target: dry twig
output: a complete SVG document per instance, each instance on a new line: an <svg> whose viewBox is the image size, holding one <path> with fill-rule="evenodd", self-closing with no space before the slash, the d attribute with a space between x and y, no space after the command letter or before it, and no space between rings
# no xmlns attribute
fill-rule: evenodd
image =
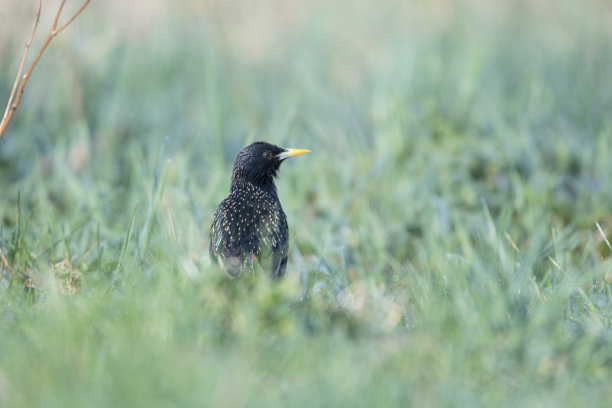
<svg viewBox="0 0 612 408"><path fill-rule="evenodd" d="M25 86L34 68L37 64L47 47L53 38L62 31L74 21L92 0L86 0L73 16L64 24L57 29L59 19L66 1L62 0L57 12L51 29L45 41L34 60L25 74L21 76L30 47L40 19L41 7L41 0L38 3L35 22L33 30L26 45L26 48L16 77L15 82L8 101L4 115L0 124L0 140L20 102Z"/></svg>

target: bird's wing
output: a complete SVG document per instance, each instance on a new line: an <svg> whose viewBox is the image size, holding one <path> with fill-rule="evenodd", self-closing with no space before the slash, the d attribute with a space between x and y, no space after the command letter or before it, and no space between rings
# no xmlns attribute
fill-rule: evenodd
<svg viewBox="0 0 612 408"><path fill-rule="evenodd" d="M259 254L259 262L265 270L270 271L273 280L283 275L285 272L287 260L288 240L288 229L285 214L281 211L274 211L272 216L262 218L260 228L260 238L261 244Z"/></svg>
<svg viewBox="0 0 612 408"><path fill-rule="evenodd" d="M213 223L211 227L209 249L211 258L219 263L231 277L236 277L241 274L243 267L244 259L240 245L234 245L231 236L231 232L228 227L227 216L229 207L227 199L221 202L215 214Z"/></svg>
<svg viewBox="0 0 612 408"><path fill-rule="evenodd" d="M218 254L220 254L221 250L221 245L223 241L224 234L223 229L223 216L225 204L225 200L223 200L218 207L215 213L213 222L211 228L210 234L209 251L212 259L216 259Z"/></svg>

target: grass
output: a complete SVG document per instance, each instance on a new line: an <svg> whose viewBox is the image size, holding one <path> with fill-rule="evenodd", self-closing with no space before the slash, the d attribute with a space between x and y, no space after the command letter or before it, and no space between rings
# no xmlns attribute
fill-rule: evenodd
<svg viewBox="0 0 612 408"><path fill-rule="evenodd" d="M494 6L483 2L349 4L345 2L251 6L237 2L218 4L184 2L178 9L163 4L117 8L113 2L92 4L52 45L31 77L20 107L0 148L0 406L606 406L612 396L612 247L612 164L610 9L601 2L542 1ZM288 276L277 284L260 275L230 281L208 258L208 230L215 207L227 192L232 159L244 144L261 139L314 152L284 163L277 185L290 224L291 240ZM1 42L0 95L8 95L19 56L20 24L13 24L11 42Z"/></svg>

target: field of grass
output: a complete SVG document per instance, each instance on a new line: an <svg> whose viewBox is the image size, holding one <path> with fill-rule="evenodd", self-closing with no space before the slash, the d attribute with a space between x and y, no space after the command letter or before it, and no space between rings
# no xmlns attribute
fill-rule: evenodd
<svg viewBox="0 0 612 408"><path fill-rule="evenodd" d="M55 38L30 79L20 106L0 146L0 407L214 406L239 407L511 406L516 407L607 406L612 398L612 160L612 8L604 1L545 0L509 2L461 1L300 2L114 1L94 1L70 27ZM291 231L288 276L277 284L260 275L229 280L208 257L208 232L215 208L228 192L232 160L243 146L258 139L313 151L283 163L277 185ZM32 21L35 3L11 1L0 26L0 97L6 101ZM48 28L56 1L45 6L37 46Z"/></svg>

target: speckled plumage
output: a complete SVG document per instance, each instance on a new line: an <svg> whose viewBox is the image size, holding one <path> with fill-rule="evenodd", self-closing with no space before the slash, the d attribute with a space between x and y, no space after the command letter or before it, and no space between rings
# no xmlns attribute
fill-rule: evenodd
<svg viewBox="0 0 612 408"><path fill-rule="evenodd" d="M233 278L247 271L252 271L257 263L265 270L270 272L273 279L280 277L285 273L286 268L289 233L285 214L279 201L274 181L281 162L287 157L308 152L304 150L292 149L285 149L263 142L256 142L242 150L237 156L233 167L230 193L220 204L216 211L210 234L210 249L211 258L217 260Z"/></svg>

